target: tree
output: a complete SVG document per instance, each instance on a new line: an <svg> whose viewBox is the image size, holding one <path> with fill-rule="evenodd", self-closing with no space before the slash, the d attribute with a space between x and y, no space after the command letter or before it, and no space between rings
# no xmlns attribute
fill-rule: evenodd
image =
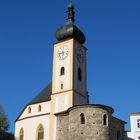
<svg viewBox="0 0 140 140"><path fill-rule="evenodd" d="M10 133L7 132L9 127L9 124L8 119L6 115L2 106L1 104L0 106L0 140L14 140L14 135Z"/></svg>
<svg viewBox="0 0 140 140"><path fill-rule="evenodd" d="M7 131L9 127L9 125L7 117L4 111L2 106L0 104L0 133L1 135L6 132L7 132Z"/></svg>

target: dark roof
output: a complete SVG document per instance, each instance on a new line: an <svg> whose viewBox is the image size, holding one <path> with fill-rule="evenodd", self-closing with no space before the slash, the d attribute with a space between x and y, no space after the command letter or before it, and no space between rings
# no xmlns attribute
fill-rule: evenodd
<svg viewBox="0 0 140 140"><path fill-rule="evenodd" d="M113 118L122 122L122 123L127 124L127 122L120 119L113 116Z"/></svg>
<svg viewBox="0 0 140 140"><path fill-rule="evenodd" d="M52 83L48 84L34 99L25 106L23 110L20 114L15 121L15 122L19 120L17 119L19 119L21 115L24 111L28 105L30 105L43 102L50 101L51 100L52 88Z"/></svg>
<svg viewBox="0 0 140 140"><path fill-rule="evenodd" d="M52 87L52 83L51 83L45 87L32 101L27 104L29 105L34 104L42 102L49 101L51 100Z"/></svg>
<svg viewBox="0 0 140 140"><path fill-rule="evenodd" d="M64 111L56 113L54 114L57 115L64 115L68 113L72 110L76 109L77 108L86 108L90 107L97 108L101 108L112 112L111 113L115 112L114 111L114 109L112 107L100 104L82 104L84 105L79 105L73 106Z"/></svg>
<svg viewBox="0 0 140 140"><path fill-rule="evenodd" d="M65 25L58 29L56 33L56 37L58 41L62 41L69 38L73 38L77 40L78 41L83 44L85 41L85 37L82 31L76 26L71 22L67 22Z"/></svg>

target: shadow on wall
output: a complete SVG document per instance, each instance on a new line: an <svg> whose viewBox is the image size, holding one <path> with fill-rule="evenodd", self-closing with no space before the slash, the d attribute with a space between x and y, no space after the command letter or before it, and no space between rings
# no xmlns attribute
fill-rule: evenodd
<svg viewBox="0 0 140 140"><path fill-rule="evenodd" d="M125 139L126 140L134 140L134 139L127 137L129 138Z"/></svg>

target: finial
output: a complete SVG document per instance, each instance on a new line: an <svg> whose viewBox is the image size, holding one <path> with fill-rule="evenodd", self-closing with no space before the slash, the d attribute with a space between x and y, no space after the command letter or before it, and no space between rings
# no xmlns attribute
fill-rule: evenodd
<svg viewBox="0 0 140 140"><path fill-rule="evenodd" d="M72 2L72 0L70 0L68 7L68 12L67 10L68 15L67 19L68 23L69 21L74 22L75 21L75 17L74 14L75 14L74 10L74 6Z"/></svg>

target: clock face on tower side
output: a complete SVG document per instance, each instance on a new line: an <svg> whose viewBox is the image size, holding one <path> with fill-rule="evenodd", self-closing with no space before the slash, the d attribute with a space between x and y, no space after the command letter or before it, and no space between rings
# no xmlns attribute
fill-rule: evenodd
<svg viewBox="0 0 140 140"><path fill-rule="evenodd" d="M84 62L84 53L82 49L81 48L77 48L76 51L76 56L79 62L82 63Z"/></svg>
<svg viewBox="0 0 140 140"><path fill-rule="evenodd" d="M65 59L68 55L69 51L67 47L65 46L60 48L59 47L58 54L58 58L61 60Z"/></svg>

